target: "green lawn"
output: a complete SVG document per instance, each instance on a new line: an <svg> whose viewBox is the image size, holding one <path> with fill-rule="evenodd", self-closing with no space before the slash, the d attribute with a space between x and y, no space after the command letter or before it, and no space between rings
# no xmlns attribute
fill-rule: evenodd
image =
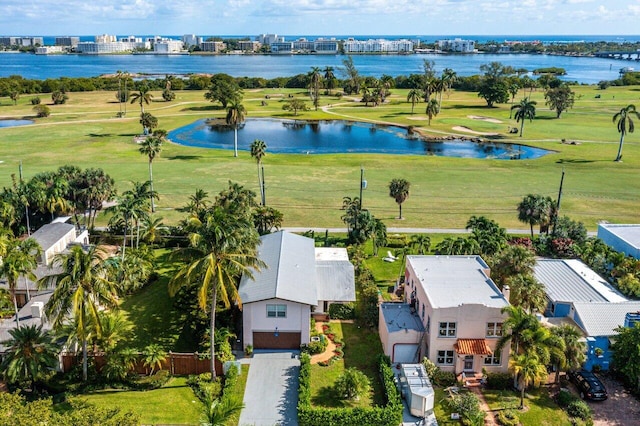
<svg viewBox="0 0 640 426"><path fill-rule="evenodd" d="M282 211L286 226L331 227L343 226L340 217L343 196L358 196L360 167L364 167L368 186L363 195L363 205L390 227L427 227L462 228L471 215L486 215L508 228L525 228L517 219L515 206L529 192L556 197L562 168L566 171L561 213L582 221L593 231L600 220L615 222L637 222L640 218L637 206L637 195L640 191L640 136L637 131L625 138L624 163L614 163L620 136L610 118L622 107L637 100L637 88L611 88L601 92L593 86L576 86L576 105L559 119L545 107L542 91L533 92L533 97L538 103L536 119L525 124L525 134L522 138L507 134L507 127L517 125L509 116L509 103L488 109L475 93L454 92L444 97L441 111L429 127L420 112L411 116L405 90L394 89L389 102L379 107L364 107L360 103L322 96L321 105L333 104L329 112L309 111L299 115L299 119L335 119L344 118L379 121L414 127L421 132L434 135L455 133L453 127L461 125L476 131L497 131L501 140L525 143L556 151L538 160L509 161L419 156L347 154L325 155L289 155L268 153L264 160L268 204ZM0 185L7 186L22 160L25 177L69 163L82 167L101 167L114 178L120 191L131 188L131 181L148 179L147 162L131 139L141 131L137 111L132 105L126 118L114 118L119 106L111 92L69 93L69 104L52 106L52 117L36 120L36 125L0 129ZM173 224L184 215L176 211L197 188L203 188L213 197L231 179L258 192L255 162L245 150L235 159L229 151L185 147L168 143L154 163L154 187L159 193L158 214ZM177 99L171 103L159 101L160 93L154 93L156 100L145 109L158 117L160 127L171 130L205 117L222 117L226 111L205 101L201 91L176 91ZM306 95L304 90L266 89L244 92L248 116L292 117L281 110L280 94ZM404 220L397 220L397 204L388 194L388 182L394 178L404 178L411 182L410 196L403 205ZM22 97L16 107L4 98L0 106L0 115L8 117L32 116L29 97ZM483 116L502 121L494 124L468 117ZM273 97L266 107L260 105L266 93ZM561 139L580 141L580 145L560 144Z"/></svg>
<svg viewBox="0 0 640 426"><path fill-rule="evenodd" d="M142 424L177 424L198 425L202 404L193 393L190 387L186 385L186 378L182 377L171 378L165 386L159 389L148 391L134 391L104 390L82 396L79 398L100 407L118 407L124 410L128 410L138 413Z"/></svg>
<svg viewBox="0 0 640 426"><path fill-rule="evenodd" d="M240 375L239 375L235 385L226 391L228 395L238 398L241 402L243 399L250 366L246 364L241 365L242 370ZM226 426L238 426L240 412L231 418L226 424Z"/></svg>
<svg viewBox="0 0 640 426"><path fill-rule="evenodd" d="M524 413L517 410L521 423L526 426L566 426L571 424L566 412L561 409L551 398L546 388L541 388L526 392L525 406L529 408ZM519 393L511 391L482 390L488 404L492 410L498 410L508 408L516 408L520 406Z"/></svg>
<svg viewBox="0 0 640 426"><path fill-rule="evenodd" d="M334 362L331 366L323 367L316 364L311 366L311 399L313 405L329 407L365 407L373 404L380 405L384 403L383 390L379 378L377 363L377 354L382 353L382 349L378 334L367 329L360 328L354 324L332 322L332 331L345 342L345 359ZM372 386L371 394L366 397L362 397L357 401L346 401L333 392L332 387L335 381L345 369L354 367L368 376Z"/></svg>
<svg viewBox="0 0 640 426"><path fill-rule="evenodd" d="M197 350L197 343L193 341L187 327L184 327L185 315L173 306L173 300L169 295L167 286L172 274L171 264L168 250L156 250L156 257L158 264L156 271L159 276L158 280L132 295L125 297L120 307L127 316L134 324L133 337L127 344L131 347L142 350L149 344L159 344L165 351L184 352L191 352Z"/></svg>

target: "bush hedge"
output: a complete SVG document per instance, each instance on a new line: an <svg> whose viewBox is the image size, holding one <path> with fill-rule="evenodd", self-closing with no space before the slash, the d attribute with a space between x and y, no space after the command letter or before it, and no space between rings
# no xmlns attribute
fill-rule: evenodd
<svg viewBox="0 0 640 426"><path fill-rule="evenodd" d="M203 373L198 375L190 375L187 380L187 385L191 387L195 395L202 401L204 401L207 394L211 394L213 398L217 398L222 392L222 384L218 377L215 382L211 382L211 373Z"/></svg>
<svg viewBox="0 0 640 426"><path fill-rule="evenodd" d="M355 307L351 304L346 304L334 303L329 306L329 315L331 319L342 320L350 320L355 319Z"/></svg>
<svg viewBox="0 0 640 426"><path fill-rule="evenodd" d="M171 376L170 372L167 370L159 370L154 374L150 376L139 376L132 380L128 382L132 389L139 390L150 390L157 389L163 386L167 383Z"/></svg>
<svg viewBox="0 0 640 426"><path fill-rule="evenodd" d="M306 354L302 354L301 361L299 387L298 420L300 426L325 426L330 425L353 426L369 425L390 426L396 426L402 422L402 403L398 392L393 380L393 373L387 356L379 358L379 369L386 395L386 405L382 407L362 408L347 408L331 409L311 406L310 373L310 357Z"/></svg>
<svg viewBox="0 0 640 426"><path fill-rule="evenodd" d="M486 380L486 388L494 390L510 390L513 386L513 379L511 375L507 373L488 373Z"/></svg>
<svg viewBox="0 0 640 426"><path fill-rule="evenodd" d="M567 407L567 412L571 417L575 417L586 421L590 419L592 415L589 407L584 401L580 400L573 400Z"/></svg>
<svg viewBox="0 0 640 426"><path fill-rule="evenodd" d="M507 410L503 410L499 411L496 417L496 420L500 426L519 426L520 422L519 418L517 414L514 410L509 409Z"/></svg>

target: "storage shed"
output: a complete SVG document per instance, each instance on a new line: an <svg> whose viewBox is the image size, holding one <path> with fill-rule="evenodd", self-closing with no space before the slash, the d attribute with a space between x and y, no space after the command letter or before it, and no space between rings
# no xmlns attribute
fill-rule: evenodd
<svg viewBox="0 0 640 426"><path fill-rule="evenodd" d="M427 417L433 414L435 393L423 365L421 364L401 364L401 374L399 378L401 393L405 399L411 415L421 418Z"/></svg>

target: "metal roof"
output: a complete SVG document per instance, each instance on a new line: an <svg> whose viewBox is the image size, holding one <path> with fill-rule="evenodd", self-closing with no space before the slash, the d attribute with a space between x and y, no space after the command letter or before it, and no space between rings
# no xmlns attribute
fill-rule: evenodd
<svg viewBox="0 0 640 426"><path fill-rule="evenodd" d="M625 315L630 312L636 312L640 311L640 301L628 301L630 302L616 303L600 302L594 303L577 302L573 304L576 317L582 325L582 327L588 336L611 336L617 334L614 330L618 327L624 325L625 319Z"/></svg>
<svg viewBox="0 0 640 426"><path fill-rule="evenodd" d="M33 317L31 309L32 305L36 302L42 302L45 306L52 295L52 291L47 293L40 294L31 298L27 304L25 305L18 311L20 319L20 326L41 325L43 330L46 331L51 330L52 324L44 318ZM6 352L7 346L3 343L11 338L10 331L16 328L15 315L10 318L2 320L0 320L0 353Z"/></svg>
<svg viewBox="0 0 640 426"><path fill-rule="evenodd" d="M317 296L317 301L335 301L348 302L356 300L355 289L354 267L348 260L328 261L320 261L316 260L316 274Z"/></svg>
<svg viewBox="0 0 640 426"><path fill-rule="evenodd" d="M389 333L397 332L403 330L414 330L420 332L424 332L425 330L423 324L415 313L411 309L409 304L403 303L382 303L380 306L381 310L387 329Z"/></svg>
<svg viewBox="0 0 640 426"><path fill-rule="evenodd" d="M74 225L66 223L52 223L44 225L31 235L31 237L38 242L43 251L46 251L53 246L71 231L76 229ZM74 238L75 240L75 233Z"/></svg>
<svg viewBox="0 0 640 426"><path fill-rule="evenodd" d="M401 364L402 375L406 380L412 394L423 397L427 397L434 394L434 390L429 379L423 364Z"/></svg>
<svg viewBox="0 0 640 426"><path fill-rule="evenodd" d="M261 242L258 248L258 256L266 265L259 271L253 271L253 279L243 274L239 288L239 294L243 304L276 298L311 305L317 305L316 274L314 240L284 231L274 233L265 235L260 238Z"/></svg>
<svg viewBox="0 0 640 426"><path fill-rule="evenodd" d="M534 277L544 285L548 298L553 302L623 302L628 301L602 278L578 260L572 259L567 260L555 259L538 259L534 268Z"/></svg>
<svg viewBox="0 0 640 426"><path fill-rule="evenodd" d="M466 304L479 304L489 307L502 308L510 304L488 275L489 268L480 256L407 256L407 263L410 264L418 280L423 287L434 309L439 308L457 307Z"/></svg>

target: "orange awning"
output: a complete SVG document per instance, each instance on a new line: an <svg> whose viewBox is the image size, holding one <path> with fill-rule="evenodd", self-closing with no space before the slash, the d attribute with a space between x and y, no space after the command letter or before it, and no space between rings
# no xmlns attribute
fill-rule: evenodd
<svg viewBox="0 0 640 426"><path fill-rule="evenodd" d="M458 339L454 347L455 351L459 354L466 355L490 355L493 353L486 343L485 339Z"/></svg>

